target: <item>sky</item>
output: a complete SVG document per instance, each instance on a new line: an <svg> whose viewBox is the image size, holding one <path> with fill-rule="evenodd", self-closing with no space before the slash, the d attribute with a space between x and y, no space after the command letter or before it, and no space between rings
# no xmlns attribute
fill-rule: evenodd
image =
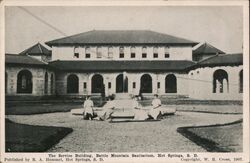
<svg viewBox="0 0 250 163"><path fill-rule="evenodd" d="M243 38L243 12L242 7L236 6L188 6L146 6L104 6L58 7L46 6L32 7L22 6L26 11L19 7L15 6L10 7L8 6L5 11L5 49L6 53L16 54L30 47L38 42L42 43L67 36L92 30L150 30L167 34L188 39L193 41L209 43L227 53L235 53L242 52ZM31 14L26 13L27 10Z"/></svg>

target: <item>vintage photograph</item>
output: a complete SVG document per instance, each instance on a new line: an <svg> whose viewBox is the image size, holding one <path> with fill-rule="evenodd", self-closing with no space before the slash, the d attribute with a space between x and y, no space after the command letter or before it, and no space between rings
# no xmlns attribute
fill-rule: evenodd
<svg viewBox="0 0 250 163"><path fill-rule="evenodd" d="M91 152L135 152L139 153L164 152L192 152L205 153L210 152L243 153L243 92L245 91L244 66L243 58L248 58L249 54L244 53L243 35L243 7L239 5L221 6L170 6L164 5L138 6L61 6L4 6L5 20L5 81L5 153L24 152Z"/></svg>

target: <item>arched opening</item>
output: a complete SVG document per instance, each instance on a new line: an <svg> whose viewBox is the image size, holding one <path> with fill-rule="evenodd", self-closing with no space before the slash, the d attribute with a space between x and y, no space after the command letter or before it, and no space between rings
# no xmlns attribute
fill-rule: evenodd
<svg viewBox="0 0 250 163"><path fill-rule="evenodd" d="M174 74L170 74L166 76L165 81L165 93L177 93L177 80L175 75Z"/></svg>
<svg viewBox="0 0 250 163"><path fill-rule="evenodd" d="M91 86L92 84L91 88L91 92L94 93L104 93L105 90L103 81L103 77L101 75L97 74L93 76L91 82Z"/></svg>
<svg viewBox="0 0 250 163"><path fill-rule="evenodd" d="M216 70L213 75L213 93L227 93L229 90L228 78L228 74L225 70L219 69L220 70Z"/></svg>
<svg viewBox="0 0 250 163"><path fill-rule="evenodd" d="M50 85L51 85L50 90L51 94L54 94L54 76L55 75L51 74Z"/></svg>
<svg viewBox="0 0 250 163"><path fill-rule="evenodd" d="M140 80L141 84L140 89L140 93L152 93L152 79L150 75L149 74L146 74L142 75L142 76Z"/></svg>
<svg viewBox="0 0 250 163"><path fill-rule="evenodd" d="M32 93L32 87L33 89L32 80L32 73L30 71L26 70L23 70L19 72L17 76L17 93Z"/></svg>
<svg viewBox="0 0 250 163"><path fill-rule="evenodd" d="M5 71L5 94L7 94L8 88L8 75Z"/></svg>
<svg viewBox="0 0 250 163"><path fill-rule="evenodd" d="M48 74L49 73L45 72L44 86L44 94L48 94Z"/></svg>
<svg viewBox="0 0 250 163"><path fill-rule="evenodd" d="M239 74L239 93L243 93L243 70L241 70Z"/></svg>
<svg viewBox="0 0 250 163"><path fill-rule="evenodd" d="M78 93L79 91L79 80L77 76L78 75L72 74L68 76L67 81L67 93Z"/></svg>
<svg viewBox="0 0 250 163"><path fill-rule="evenodd" d="M128 91L128 80L127 76L123 75L124 74L119 74L116 78L116 92L119 93L127 93Z"/></svg>

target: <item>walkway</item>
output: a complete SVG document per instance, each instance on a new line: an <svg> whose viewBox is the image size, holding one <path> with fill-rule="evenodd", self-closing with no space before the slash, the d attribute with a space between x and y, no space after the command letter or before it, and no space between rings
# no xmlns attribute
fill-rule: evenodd
<svg viewBox="0 0 250 163"><path fill-rule="evenodd" d="M60 126L73 128L74 131L49 150L49 152L204 152L206 151L202 148L176 132L176 129L181 126L199 125L220 124L235 121L243 117L241 116L243 115L215 114L188 112L177 112L175 116L170 116L160 121L152 122L141 122L119 123L111 123L99 121L90 121L82 120L80 116L73 116L69 113L58 113L42 114L22 116L12 115L6 116L11 120L20 123L35 125L56 126Z"/></svg>

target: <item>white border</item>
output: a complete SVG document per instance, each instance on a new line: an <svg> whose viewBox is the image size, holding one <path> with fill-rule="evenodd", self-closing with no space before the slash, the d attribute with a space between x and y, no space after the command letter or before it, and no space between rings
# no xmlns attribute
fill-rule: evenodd
<svg viewBox="0 0 250 163"><path fill-rule="evenodd" d="M242 1L234 1L236 0L228 1L168 1L100 1L64 0L25 0L8 0L10 1L5 0L0 3L0 9L1 14L0 19L0 26L1 32L0 49L1 53L0 57L1 67L1 71L2 75L0 77L1 99L0 97L1 111L1 136L0 134L1 142L1 153L0 157L3 162L3 156L8 157L34 157L40 157L42 158L47 157L47 153L5 153L5 148L4 144L5 140L4 131L5 131L4 110L5 110L4 83L5 62L4 60L5 44L4 40L5 36L5 28L4 24L5 20L4 6L243 6L243 13L244 17L243 24L243 52L244 62L243 66L244 72L244 87L243 114L243 126L244 130L243 135L243 153L195 153L202 157L207 157L211 158L214 157L218 158L223 157L232 158L241 156L244 158L245 162L249 162L249 2L244 0ZM167 159L159 160L144 159L140 158L142 159L136 161L145 162L167 162L165 161L174 162L178 162L181 160L177 159L165 160ZM114 159L113 162L121 161L124 162L133 162L137 160L125 159ZM182 154L188 154L186 153L179 153Z"/></svg>

